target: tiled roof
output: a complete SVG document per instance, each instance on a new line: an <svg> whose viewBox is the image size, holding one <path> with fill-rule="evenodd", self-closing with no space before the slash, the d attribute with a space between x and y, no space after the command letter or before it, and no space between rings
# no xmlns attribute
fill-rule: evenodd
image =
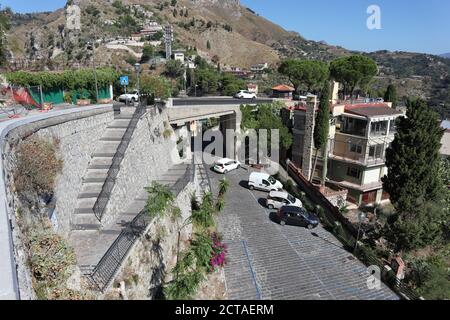
<svg viewBox="0 0 450 320"><path fill-rule="evenodd" d="M345 108L345 112L353 114L371 118L371 117L382 116L401 115L401 112L390 107L384 103L364 103L360 104L346 105Z"/></svg>
<svg viewBox="0 0 450 320"><path fill-rule="evenodd" d="M274 87L273 86L272 90L285 92L286 91L292 92L296 90L294 88L287 85L279 85Z"/></svg>

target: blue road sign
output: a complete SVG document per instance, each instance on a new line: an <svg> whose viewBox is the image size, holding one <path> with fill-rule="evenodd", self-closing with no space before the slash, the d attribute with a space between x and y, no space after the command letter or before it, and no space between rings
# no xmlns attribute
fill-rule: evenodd
<svg viewBox="0 0 450 320"><path fill-rule="evenodd" d="M121 76L120 79L120 84L123 86L128 86L129 84L129 80L128 76Z"/></svg>

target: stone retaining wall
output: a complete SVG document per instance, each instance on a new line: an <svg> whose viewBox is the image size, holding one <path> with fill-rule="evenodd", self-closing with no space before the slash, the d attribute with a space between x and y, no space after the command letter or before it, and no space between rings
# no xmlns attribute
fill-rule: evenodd
<svg viewBox="0 0 450 320"><path fill-rule="evenodd" d="M158 112L156 108L151 108L141 119L138 123L120 167L120 170L110 197L102 222L104 226L114 220L114 217L126 210L139 194L154 181L156 181L174 165L181 163L180 157L176 148L176 140L174 132L168 139L164 137L165 124L168 125L168 119L166 111Z"/></svg>
<svg viewBox="0 0 450 320"><path fill-rule="evenodd" d="M156 219L151 222L143 236L137 242L118 273L112 286L105 294L102 298L107 299L121 299L144 300L157 298L161 290L161 286L166 279L166 275L170 273L176 262L178 243L178 229L191 214L191 194L195 192L197 180L188 184L184 190L180 193L176 200L175 205L181 209L182 215L177 221L173 221L169 213L167 217ZM189 225L181 230L181 246L180 252L186 246L186 242L192 237L192 225ZM122 281L124 287L121 291L118 287ZM121 294L125 293L125 297Z"/></svg>

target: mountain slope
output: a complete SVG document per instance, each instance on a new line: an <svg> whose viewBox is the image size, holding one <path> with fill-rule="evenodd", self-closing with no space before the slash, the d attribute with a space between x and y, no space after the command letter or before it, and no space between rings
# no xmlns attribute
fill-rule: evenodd
<svg viewBox="0 0 450 320"><path fill-rule="evenodd" d="M95 37L103 41L97 50L97 65L107 64L122 68L131 68L130 54L125 51L107 49L105 44L109 39L128 35L145 22L140 11L153 15L152 19L162 24L172 24L175 32L175 47L195 47L200 55L210 60L219 61L221 65L247 68L256 63L267 62L274 68L283 58L291 57L329 61L337 57L354 53L343 48L309 40L294 32L287 31L249 9L241 6L239 0L177 0L175 6L171 6L171 1L151 0L122 0L123 6L118 8L112 4L114 0L78 0L82 13L81 19L82 29L79 33L66 30L64 10L32 15L14 15L13 20L13 27L8 37L13 59L29 61L38 60L34 69L86 66L91 64L92 53L86 50L86 43L93 40L93 30L97 31ZM445 111L450 105L450 59L426 54L381 51L366 54L377 62L380 68L380 73L374 84L374 89L385 89L389 83L397 84L400 97L405 96L418 96L426 98L445 116ZM128 8L124 5L140 5L139 11L136 7ZM115 25L104 24L107 21L114 21ZM130 48L139 52L140 48Z"/></svg>

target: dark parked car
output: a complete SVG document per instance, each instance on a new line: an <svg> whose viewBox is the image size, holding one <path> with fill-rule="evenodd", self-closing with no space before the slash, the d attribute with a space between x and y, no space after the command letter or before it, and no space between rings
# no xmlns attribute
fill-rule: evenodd
<svg viewBox="0 0 450 320"><path fill-rule="evenodd" d="M285 206L279 209L277 214L279 221L281 225L289 225L307 227L308 229L312 229L318 226L319 222L318 217L302 208L297 207L293 206Z"/></svg>

